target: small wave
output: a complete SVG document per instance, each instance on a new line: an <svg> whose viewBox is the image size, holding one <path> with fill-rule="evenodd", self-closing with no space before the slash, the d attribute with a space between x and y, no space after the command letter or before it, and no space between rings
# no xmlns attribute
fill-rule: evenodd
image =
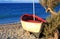
<svg viewBox="0 0 60 39"><path fill-rule="evenodd" d="M0 19L7 18L18 17L20 17L20 15L0 15Z"/></svg>

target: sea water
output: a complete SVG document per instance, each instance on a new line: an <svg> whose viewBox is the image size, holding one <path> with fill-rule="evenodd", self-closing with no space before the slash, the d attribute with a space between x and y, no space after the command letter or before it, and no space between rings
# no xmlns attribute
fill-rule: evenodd
<svg viewBox="0 0 60 39"><path fill-rule="evenodd" d="M33 14L33 4L31 3L0 3L0 24L15 23L20 22L20 17L24 14ZM42 8L42 5L38 3L35 3L35 14L40 17L44 19L47 19L45 18L51 14L47 13L46 12L44 8L43 6ZM56 7L55 10L56 12L60 9L60 5Z"/></svg>

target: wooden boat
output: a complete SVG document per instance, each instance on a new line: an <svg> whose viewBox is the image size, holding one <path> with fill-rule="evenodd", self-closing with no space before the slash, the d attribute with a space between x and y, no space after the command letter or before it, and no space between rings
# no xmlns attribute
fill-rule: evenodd
<svg viewBox="0 0 60 39"><path fill-rule="evenodd" d="M27 31L32 32L38 33L41 29L42 23L45 22L47 22L41 18L37 16L35 16L35 20L33 20L33 15L27 14L23 14L25 15L21 16L21 22L23 29Z"/></svg>

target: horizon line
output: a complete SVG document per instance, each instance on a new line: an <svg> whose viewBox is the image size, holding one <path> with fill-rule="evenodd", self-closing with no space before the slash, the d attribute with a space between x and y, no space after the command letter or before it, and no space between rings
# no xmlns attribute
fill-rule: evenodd
<svg viewBox="0 0 60 39"><path fill-rule="evenodd" d="M1 3L21 3L19 2L0 2ZM29 3L29 2L28 1L28 3Z"/></svg>
<svg viewBox="0 0 60 39"><path fill-rule="evenodd" d="M0 0L0 3L32 3L34 2L14 2L10 1L12 2L7 1L1 2ZM40 2L36 2L34 3L39 3Z"/></svg>

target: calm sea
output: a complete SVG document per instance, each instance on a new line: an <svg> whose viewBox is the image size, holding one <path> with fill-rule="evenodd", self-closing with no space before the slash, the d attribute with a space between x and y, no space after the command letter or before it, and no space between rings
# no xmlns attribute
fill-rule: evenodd
<svg viewBox="0 0 60 39"><path fill-rule="evenodd" d="M17 22L15 23L20 22L20 17L24 14L33 14L33 7L32 3L0 3L0 24L2 24L13 23ZM45 10L39 3L35 3L35 11L36 13L35 14L40 17L44 19L46 19L47 16L51 14L45 12ZM55 10L56 11L58 11L60 9L60 5L56 7Z"/></svg>

